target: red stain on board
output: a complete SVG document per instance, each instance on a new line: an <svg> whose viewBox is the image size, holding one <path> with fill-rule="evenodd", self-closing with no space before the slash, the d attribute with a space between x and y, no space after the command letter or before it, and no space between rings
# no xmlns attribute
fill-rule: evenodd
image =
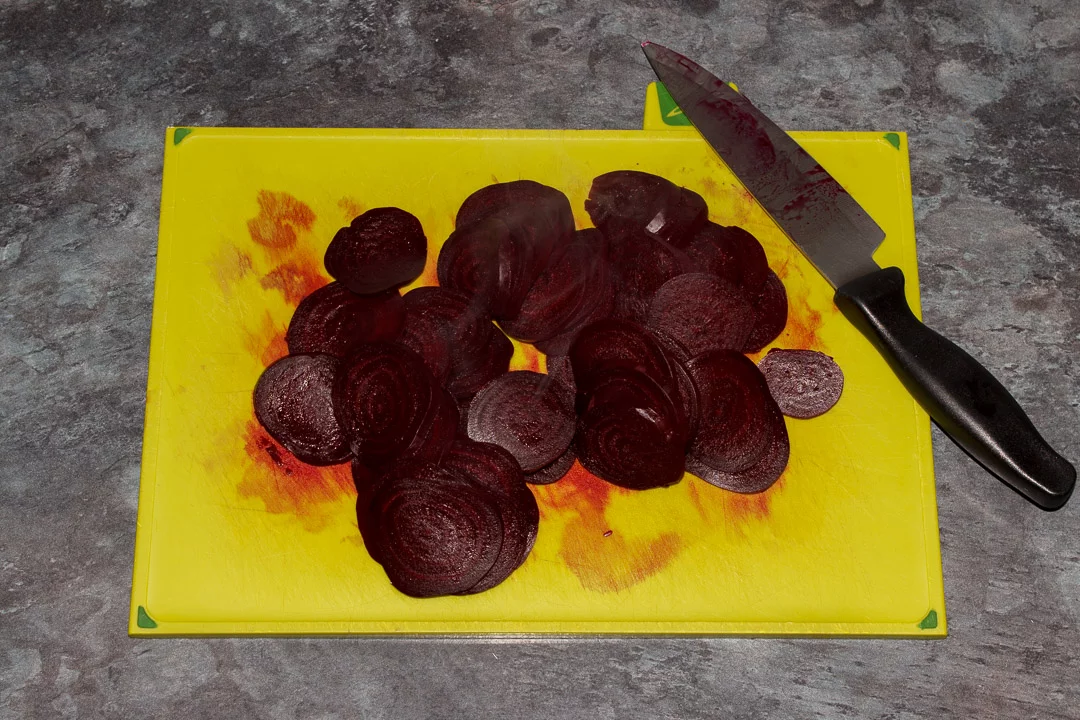
<svg viewBox="0 0 1080 720"><path fill-rule="evenodd" d="M224 245L214 257L210 263L219 286L224 296L229 296L234 285L242 280L253 272L253 260L251 255L232 245Z"/></svg>
<svg viewBox="0 0 1080 720"><path fill-rule="evenodd" d="M345 196L340 199L337 204L342 211L343 215L344 224L351 224L352 220L364 213L366 209L364 205L352 197Z"/></svg>
<svg viewBox="0 0 1080 720"><path fill-rule="evenodd" d="M314 532L322 530L340 514L343 500L356 497L349 464L324 467L315 467L299 461L266 433L253 417L246 422L244 437L244 449L248 459L237 489L241 498L256 498L262 501L267 512L274 514L289 514L297 517L305 529Z"/></svg>
<svg viewBox="0 0 1080 720"><path fill-rule="evenodd" d="M617 592L631 587L658 573L674 559L682 547L682 540L676 533L663 533L653 538L631 537L615 528L605 515L611 497L634 492L610 484L591 474L576 462L568 474L559 482L533 488L543 517L560 516L566 519L558 555L585 589L598 592Z"/></svg>
<svg viewBox="0 0 1080 720"><path fill-rule="evenodd" d="M514 342L514 354L511 359L510 369L515 371L524 370L536 372L542 372L541 367L541 354L533 345L519 342Z"/></svg>
<svg viewBox="0 0 1080 720"><path fill-rule="evenodd" d="M297 230L310 231L316 219L314 211L307 205L288 193L260 190L256 198L259 209L258 215L247 222L249 234L256 243L273 251L285 251L295 246L298 238Z"/></svg>
<svg viewBox="0 0 1080 720"><path fill-rule="evenodd" d="M301 300L309 294L330 282L329 278L321 271L320 267L309 258L304 261L297 262L291 261L280 264L261 278L260 285L265 289L273 289L281 292L287 303L294 306L298 305Z"/></svg>
<svg viewBox="0 0 1080 720"><path fill-rule="evenodd" d="M258 323L244 327L242 333L242 338L245 349L254 357L258 357L264 368L278 359L288 354L288 349L285 339L286 328L275 321L270 312L266 310Z"/></svg>

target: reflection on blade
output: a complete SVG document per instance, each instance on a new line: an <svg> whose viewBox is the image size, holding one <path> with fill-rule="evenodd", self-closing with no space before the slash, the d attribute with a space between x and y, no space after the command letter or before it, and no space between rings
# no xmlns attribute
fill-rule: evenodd
<svg viewBox="0 0 1080 720"><path fill-rule="evenodd" d="M878 269L871 255L885 237L881 228L828 172L792 139L739 93L689 59L654 43L644 43L643 49L657 76L686 115L724 162L753 195L773 219L834 287Z"/></svg>

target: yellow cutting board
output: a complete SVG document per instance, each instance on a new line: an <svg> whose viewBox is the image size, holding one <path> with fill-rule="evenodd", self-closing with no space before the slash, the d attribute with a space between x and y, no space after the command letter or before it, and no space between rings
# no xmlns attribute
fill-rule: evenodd
<svg viewBox="0 0 1080 720"><path fill-rule="evenodd" d="M935 637L946 634L929 421L871 347L832 306L830 289L693 131L337 130L170 128L167 136L130 624L132 635L552 633L878 635ZM773 489L747 497L719 489L690 476L671 488L634 492L617 489L576 468L564 481L533 489L542 512L538 541L528 561L505 583L480 595L417 600L397 593L367 554L358 532L348 468L309 468L290 458L254 422L250 392L264 367L285 352L283 333L298 299L327 281L320 259L334 232L365 209L394 204L419 217L430 240L429 265L417 284L434 284L434 259L463 198L486 183L528 178L562 189L569 197L580 227L591 224L582 207L593 176L620 168L657 173L702 194L715 221L743 226L759 238L790 293L790 321L774 347L820 349L836 358L847 378L838 406L819 419L789 420L791 464ZM912 308L919 305L907 148L903 133L792 133L864 206L888 234L877 261L904 269ZM544 357L519 344L512 366L543 369ZM656 120L661 106L653 86L647 105Z"/></svg>

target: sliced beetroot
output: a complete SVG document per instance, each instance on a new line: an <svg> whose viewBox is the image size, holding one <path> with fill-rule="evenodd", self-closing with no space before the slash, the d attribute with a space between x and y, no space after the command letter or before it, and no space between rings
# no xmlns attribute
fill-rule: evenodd
<svg viewBox="0 0 1080 720"><path fill-rule="evenodd" d="M375 467L395 459L406 451L417 441L417 437L434 418L432 414L442 397L435 379L421 357L404 346L393 344L359 345L340 370L333 388L333 400L336 416L353 452L364 464Z"/></svg>
<svg viewBox="0 0 1080 720"><path fill-rule="evenodd" d="M703 462L694 455L687 456L686 469L706 482L723 489L746 494L762 492L770 487L780 478L787 466L790 455L790 441L786 430L774 433L771 441L760 458L753 464L742 470L734 472L725 472L716 469Z"/></svg>
<svg viewBox="0 0 1080 720"><path fill-rule="evenodd" d="M337 358L322 354L287 355L265 369L255 387L253 399L256 418L271 436L301 461L315 465L330 465L347 461L351 453L346 437L334 413L332 391L339 364Z"/></svg>
<svg viewBox="0 0 1080 720"><path fill-rule="evenodd" d="M754 324L742 349L746 353L753 353L759 351L778 337L786 325L788 313L788 301L785 287L776 273L770 270L762 289L753 303Z"/></svg>
<svg viewBox="0 0 1080 720"><path fill-rule="evenodd" d="M563 332L553 337L533 343L536 348L548 356L566 356L577 335L583 328L595 322L607 319L614 314L615 288L613 279L603 288L597 303L589 314L575 320L573 324Z"/></svg>
<svg viewBox="0 0 1080 720"><path fill-rule="evenodd" d="M411 460L396 463L389 468L369 507L367 524L378 557L392 584L402 593L415 597L430 597L462 593L477 585L491 570L499 557L504 537L500 499L495 492L470 481L444 464Z"/></svg>
<svg viewBox="0 0 1080 720"><path fill-rule="evenodd" d="M370 210L355 218L350 225L338 231L327 248L324 261L328 274L357 294L372 294L409 284L423 272L427 254L427 241L421 224L418 219L406 211L393 207L384 207Z"/></svg>
<svg viewBox="0 0 1080 720"><path fill-rule="evenodd" d="M489 329L486 343L473 346L454 345L451 363L451 372L446 387L459 400L470 398L489 382L508 371L513 352L513 344L499 329L489 322L485 324Z"/></svg>
<svg viewBox="0 0 1080 720"><path fill-rule="evenodd" d="M581 418L576 438L576 447L580 462L591 473L613 484L631 489L640 490L671 485L681 480L685 467L685 443L671 437L663 422L646 409L635 407L631 404L611 403L594 406Z"/></svg>
<svg viewBox="0 0 1080 720"><path fill-rule="evenodd" d="M574 381L572 367L568 356L563 355L559 356L550 356L546 358L546 373L550 382L560 385L564 388L567 395L573 397L576 393L576 385Z"/></svg>
<svg viewBox="0 0 1080 720"><path fill-rule="evenodd" d="M722 226L709 221L698 231L685 251L701 272L712 273L738 287L751 296L756 296L761 290L769 273L768 261L763 247L751 233L737 226Z"/></svg>
<svg viewBox="0 0 1080 720"><path fill-rule="evenodd" d="M554 188L529 180L521 180L488 185L474 192L462 203L455 220L455 227L460 228L492 216L504 215L526 207L531 215L531 224L550 230L557 236L565 236L574 232L574 220L571 206L565 194Z"/></svg>
<svg viewBox="0 0 1080 720"><path fill-rule="evenodd" d="M576 447L572 444L560 457L548 465L533 472L525 475L525 481L532 485L542 485L551 484L560 480L567 474L577 460Z"/></svg>
<svg viewBox="0 0 1080 720"><path fill-rule="evenodd" d="M714 351L694 358L686 364L687 370L698 392L699 404L699 423L697 433L690 443L689 455L696 461L724 473L739 473L757 464L779 435L787 435L779 408L769 393L765 379L752 361L736 351Z"/></svg>
<svg viewBox="0 0 1080 720"><path fill-rule="evenodd" d="M565 452L574 439L575 423L572 401L559 387L550 383L545 375L530 371L516 371L501 375L480 390L470 402L468 432L469 437L476 441L494 443L510 452L525 472L532 472L552 462Z"/></svg>
<svg viewBox="0 0 1080 720"><path fill-rule="evenodd" d="M552 338L572 329L585 318L591 317L595 310L605 302L611 283L604 244L594 237L595 230L581 231L575 239L556 250L546 268L536 279L524 300L516 318L501 324L507 334L524 342L532 343Z"/></svg>
<svg viewBox="0 0 1080 720"><path fill-rule="evenodd" d="M707 220L708 209L703 197L688 189L680 187L662 177L644 172L623 170L606 173L594 179L584 208L598 228L605 231L614 221L625 223L653 238L678 246L687 244L696 230Z"/></svg>
<svg viewBox="0 0 1080 720"><path fill-rule="evenodd" d="M404 305L397 289L371 295L357 295L336 281L314 291L301 301L293 315L286 333L286 341L291 354L310 353L324 353L344 358L357 344L391 340L399 336L404 320Z"/></svg>
<svg viewBox="0 0 1080 720"><path fill-rule="evenodd" d="M613 282L615 286L614 316L641 322L645 322L651 300L656 291L669 280L677 276L696 269L690 258L683 252L668 244L649 237L623 224L613 223L606 231L608 239L608 252L612 267Z"/></svg>
<svg viewBox="0 0 1080 720"><path fill-rule="evenodd" d="M810 350L793 350L771 349L758 364L758 368L765 377L770 392L783 414L793 418L808 419L824 414L836 404L842 394L844 383L843 372L833 358L821 352Z"/></svg>
<svg viewBox="0 0 1080 720"><path fill-rule="evenodd" d="M358 525L365 547L372 559L381 564L374 542L369 514L371 501L379 487L384 476L374 472L366 466L354 458L351 465L352 476L357 492L356 512Z"/></svg>
<svg viewBox="0 0 1080 720"><path fill-rule="evenodd" d="M504 531L501 551L490 571L475 585L465 592L469 594L485 591L501 583L525 561L536 539L539 520L539 511L535 499L525 484L524 476L513 456L497 445L461 439L457 442L442 463L474 483L498 493L500 498L499 506Z"/></svg>
<svg viewBox="0 0 1080 720"><path fill-rule="evenodd" d="M648 324L650 329L674 339L693 356L709 351L723 349L741 349L745 344L754 323L753 309L738 288L716 276L705 273L691 273L676 277L664 284L654 295L649 311Z"/></svg>
<svg viewBox="0 0 1080 720"><path fill-rule="evenodd" d="M666 390L675 389L674 376L667 356L656 338L642 326L629 320L607 319L590 324L580 331L571 346L568 354L578 391L588 391L597 378L603 377L609 370L619 368L636 370L650 377Z"/></svg>
<svg viewBox="0 0 1080 720"><path fill-rule="evenodd" d="M587 390L578 392L575 403L575 410L580 417L596 407L605 406L629 407L652 418L658 428L671 441L684 447L689 439L689 420L685 414L678 395L665 389L650 376L640 371L624 367L613 367L605 370L589 385Z"/></svg>
<svg viewBox="0 0 1080 720"><path fill-rule="evenodd" d="M443 388L438 388L429 407L428 413L410 444L401 454L413 456L421 459L438 460L443 458L458 436L461 424L458 404L452 395Z"/></svg>

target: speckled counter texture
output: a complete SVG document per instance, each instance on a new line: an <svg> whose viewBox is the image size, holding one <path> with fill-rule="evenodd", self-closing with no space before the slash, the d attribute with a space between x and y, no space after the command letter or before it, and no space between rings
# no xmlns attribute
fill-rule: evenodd
<svg viewBox="0 0 1080 720"><path fill-rule="evenodd" d="M780 124L791 129L899 129L910 133L923 302L927 321L968 348L1011 388L1052 443L1074 462L1080 459L1080 100L1080 15L1074 0L788 0L601 2L492 0L423 2L131 2L4 0L0 13L0 718L765 718L1080 718L1080 504L1043 514L991 478L935 430L934 445L950 637L942 641L629 639L567 642L391 642L356 639L133 640L126 635L155 257L164 128L174 125L639 128L643 88L652 78L637 44L643 37L670 44L733 79Z"/></svg>

